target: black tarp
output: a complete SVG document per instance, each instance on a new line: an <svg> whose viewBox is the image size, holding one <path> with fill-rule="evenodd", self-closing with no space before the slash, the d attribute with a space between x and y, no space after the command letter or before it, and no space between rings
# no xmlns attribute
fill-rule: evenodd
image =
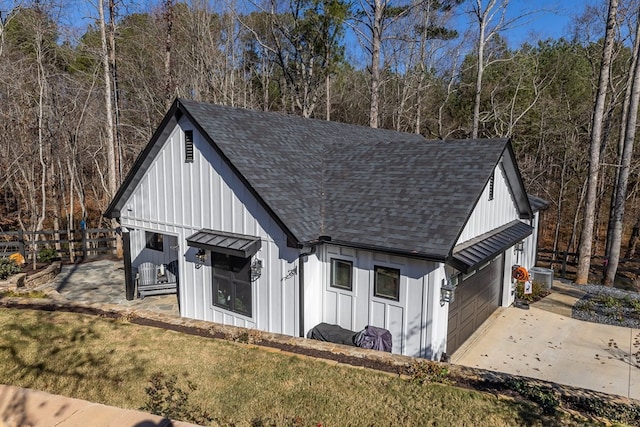
<svg viewBox="0 0 640 427"><path fill-rule="evenodd" d="M356 332L343 328L337 325L333 325L325 323L320 323L309 331L307 335L307 338L347 345L355 346L354 338L356 334Z"/></svg>

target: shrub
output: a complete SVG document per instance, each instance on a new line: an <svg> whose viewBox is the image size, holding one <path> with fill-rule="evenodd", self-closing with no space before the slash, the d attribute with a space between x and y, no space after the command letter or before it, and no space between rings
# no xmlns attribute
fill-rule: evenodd
<svg viewBox="0 0 640 427"><path fill-rule="evenodd" d="M0 261L0 280L3 280L10 276L14 274L20 273L21 269L15 262L14 260L7 258L2 258Z"/></svg>
<svg viewBox="0 0 640 427"><path fill-rule="evenodd" d="M516 294L518 299L523 300L529 302L534 302L540 300L546 296L550 293L544 284L537 282L532 283L532 293L528 294L524 293L524 282L518 282L516 286Z"/></svg>
<svg viewBox="0 0 640 427"><path fill-rule="evenodd" d="M633 425L640 425L640 405L632 402L626 403L604 400L603 398L579 395L570 395L563 398L569 406L580 411L592 416L605 418L611 421Z"/></svg>
<svg viewBox="0 0 640 427"><path fill-rule="evenodd" d="M636 311L640 311L640 300L635 298L632 298L628 296L625 296L623 300L624 305L629 308Z"/></svg>
<svg viewBox="0 0 640 427"><path fill-rule="evenodd" d="M411 382L422 385L433 382L447 384L450 382L448 378L449 374L449 370L446 364L425 360L426 361L419 361L411 364L408 369L408 372L411 377Z"/></svg>
<svg viewBox="0 0 640 427"><path fill-rule="evenodd" d="M607 308L617 308L622 306L623 302L620 300L608 295L598 295L598 296L594 298L595 302Z"/></svg>
<svg viewBox="0 0 640 427"><path fill-rule="evenodd" d="M538 404L542 409L545 414L551 415L555 414L560 404L560 399L557 393L551 388L547 386L537 384L534 382L532 383L524 379L513 378L505 382L505 386L521 395L521 396Z"/></svg>
<svg viewBox="0 0 640 427"><path fill-rule="evenodd" d="M46 263L50 263L58 257L58 255L57 251L53 248L42 248L38 253L38 259L42 262Z"/></svg>
<svg viewBox="0 0 640 427"><path fill-rule="evenodd" d="M190 393L198 388L191 382L186 380L187 390L180 388L177 384L177 375L164 376L166 375L158 371L152 375L150 379L150 386L144 389L147 395L147 401L141 410L148 412L174 420L179 420L203 425L211 423L214 419L205 411L201 408L193 406L189 399Z"/></svg>

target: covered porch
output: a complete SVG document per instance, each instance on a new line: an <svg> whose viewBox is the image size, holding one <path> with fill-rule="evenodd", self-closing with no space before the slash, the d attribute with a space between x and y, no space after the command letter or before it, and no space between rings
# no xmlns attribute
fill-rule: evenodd
<svg viewBox="0 0 640 427"><path fill-rule="evenodd" d="M135 229L125 229L122 234L123 238L125 282L126 300L143 299L148 296L169 295L178 295L180 277L179 270L179 245L177 236L154 231Z"/></svg>

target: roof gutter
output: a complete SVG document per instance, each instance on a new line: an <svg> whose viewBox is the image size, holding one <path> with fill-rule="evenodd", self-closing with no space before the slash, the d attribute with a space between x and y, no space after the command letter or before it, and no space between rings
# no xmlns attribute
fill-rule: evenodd
<svg viewBox="0 0 640 427"><path fill-rule="evenodd" d="M360 244L346 241L336 240L328 236L319 236L318 239L302 242L297 246L300 248L318 246L324 244L330 244L338 246L364 250L409 258L418 259L436 262L445 262L447 259L447 255L426 254L415 251L405 251L377 246L364 244Z"/></svg>

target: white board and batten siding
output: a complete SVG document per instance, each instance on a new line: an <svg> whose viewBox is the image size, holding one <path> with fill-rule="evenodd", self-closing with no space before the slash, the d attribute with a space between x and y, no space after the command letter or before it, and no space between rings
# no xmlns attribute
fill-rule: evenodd
<svg viewBox="0 0 640 427"><path fill-rule="evenodd" d="M519 214L509 188L501 166L499 163L494 170L494 178L493 199L490 200L490 184L486 185L456 244L460 244L465 242L484 233L491 231L501 226L519 218Z"/></svg>
<svg viewBox="0 0 640 427"><path fill-rule="evenodd" d="M144 229L174 236L178 246L176 256L179 260L181 316L297 336L298 318L297 308L298 288L298 276L294 274L285 279L289 272L297 267L298 250L286 246L286 235L230 168L186 117L182 117L162 147L133 193L126 202L121 212L121 224L132 230L132 239L144 239ZM196 269L195 248L187 247L186 238L203 228L260 237L261 249L254 255L263 261L262 276L252 283L253 309L252 317L247 317L213 306L211 258L209 252L204 266ZM193 130L194 162L185 162L184 130ZM134 250L141 250L140 243L132 244L132 261L139 255Z"/></svg>
<svg viewBox="0 0 640 427"><path fill-rule="evenodd" d="M381 253L329 245L318 248L317 261L321 275L314 279L321 281L315 287L322 290L321 308L323 321L355 331L361 330L368 325L384 328L391 332L393 339L393 353L430 358L433 350L431 333L433 292L436 287L434 271L439 268L439 264L422 260L394 256ZM388 267L400 270L400 286L399 301L374 296L374 266ZM339 289L330 285L331 262L334 258L352 262L352 290ZM307 329L316 325L308 323ZM305 280L314 280L306 275Z"/></svg>
<svg viewBox="0 0 640 427"><path fill-rule="evenodd" d="M481 196L463 230L456 244L461 244L478 236L491 231L514 220L521 220L506 179L500 162L494 170L494 178L493 199L490 199L490 183L486 185ZM512 248L505 250L504 257L503 290L500 301L501 306L508 306L512 304L515 296L512 290L511 271L511 266L515 264L522 265L528 268L534 265L535 254L537 246L536 235L537 225L536 221L525 221L534 227L534 234L524 239L524 251L516 253Z"/></svg>

